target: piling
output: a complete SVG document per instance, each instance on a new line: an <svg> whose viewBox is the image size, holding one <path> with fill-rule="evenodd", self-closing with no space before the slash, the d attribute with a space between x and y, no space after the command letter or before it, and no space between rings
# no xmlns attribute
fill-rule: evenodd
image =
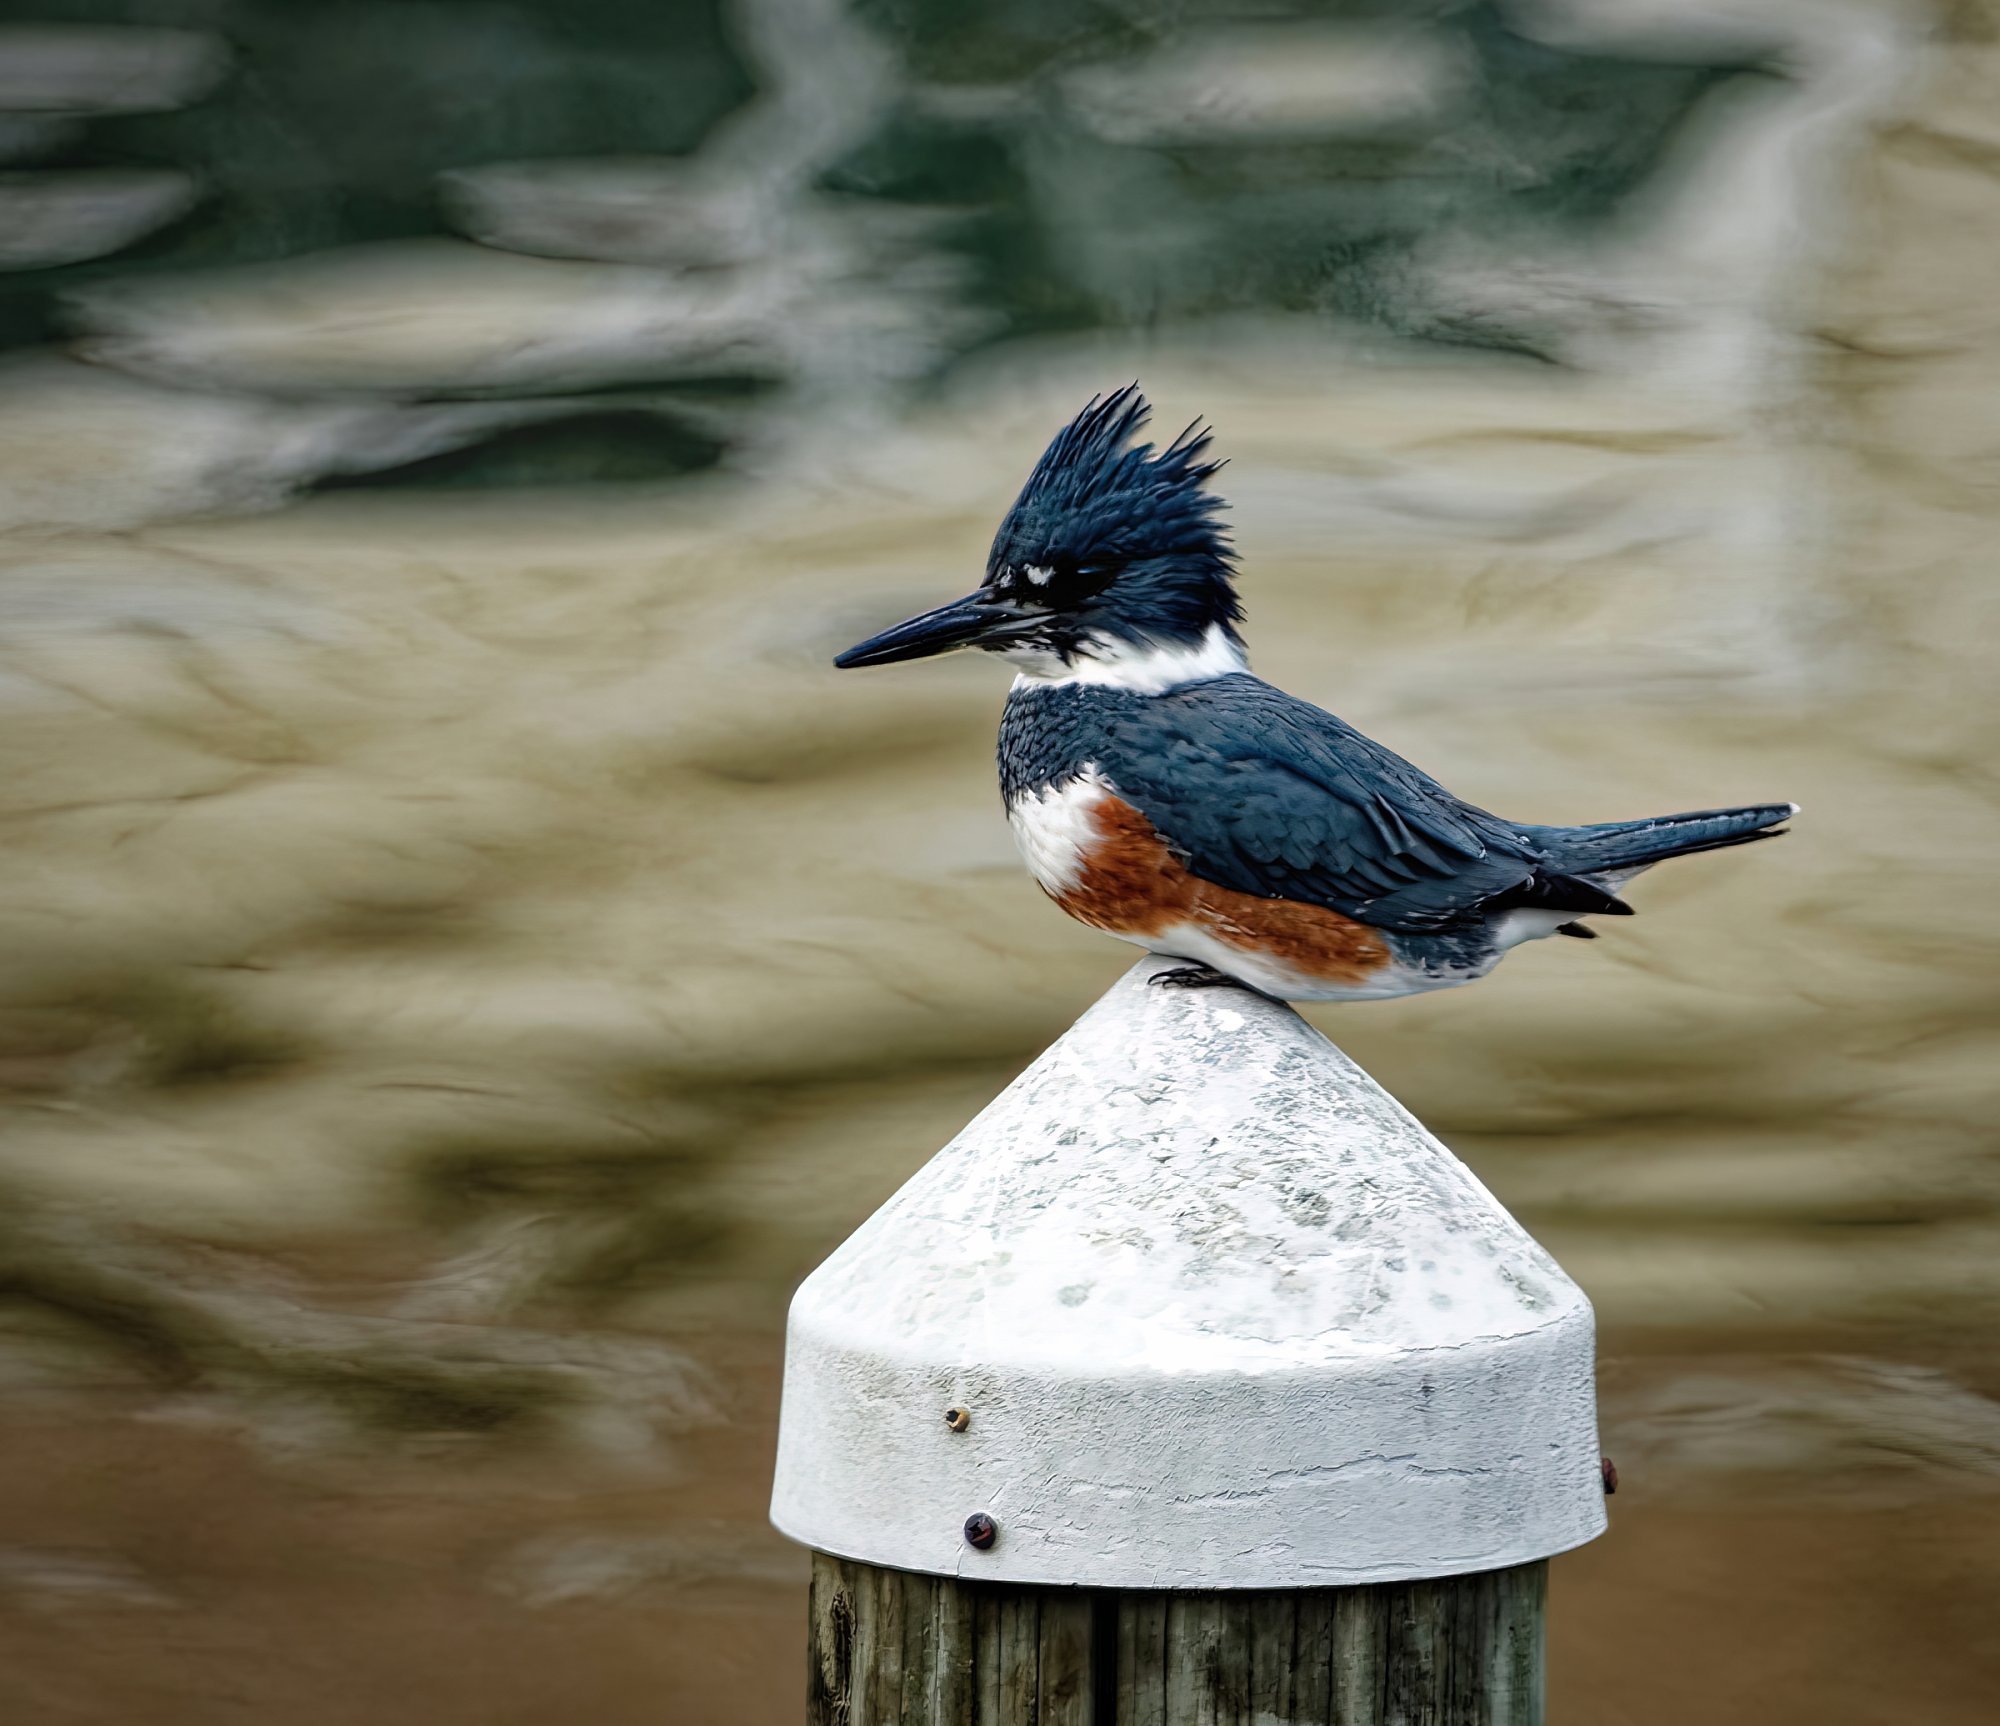
<svg viewBox="0 0 2000 1726"><path fill-rule="evenodd" d="M773 1522L814 1551L806 1714L813 1726L1540 1726L1547 1558L1599 1534L1605 1523L1594 1397L1594 1322L1587 1299L1460 1162L1332 1044L1285 1006L1238 989L1164 990L1148 982L1170 962L1145 959L805 1281L790 1310Z"/></svg>

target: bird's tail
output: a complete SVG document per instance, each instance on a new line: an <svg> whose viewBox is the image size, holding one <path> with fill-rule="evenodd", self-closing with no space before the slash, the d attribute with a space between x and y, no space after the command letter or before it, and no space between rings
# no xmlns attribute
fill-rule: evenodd
<svg viewBox="0 0 2000 1726"><path fill-rule="evenodd" d="M1666 859L1739 845L1778 836L1782 824L1798 811L1795 804L1779 803L1671 815L1644 820L1536 830L1534 835L1568 873L1614 888L1640 871Z"/></svg>

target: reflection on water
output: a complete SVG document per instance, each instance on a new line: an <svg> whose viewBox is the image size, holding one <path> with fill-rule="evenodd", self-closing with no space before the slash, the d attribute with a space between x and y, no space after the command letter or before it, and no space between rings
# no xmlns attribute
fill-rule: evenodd
<svg viewBox="0 0 2000 1726"><path fill-rule="evenodd" d="M1124 951L1056 916L1018 870L988 780L996 675L960 662L836 678L829 651L962 585L1041 440L1093 389L1140 374L1169 419L1211 415L1228 454L1257 664L1496 806L1556 821L1791 795L1808 811L1786 845L1663 871L1606 941L1535 947L1465 994L1314 1014L1492 1183L1592 1294L1603 1322L1606 1443L1622 1474L1611 1537L1558 1565L1553 1657L1558 1719L1973 1722L1989 1710L2000 1450L1993 1096L1992 732L1982 688L2000 377L1992 28L1963 7L1928 34L1887 6L1612 4L1374 9L962 7L917 0L302 8L71 0L0 30L0 592L6 892L0 896L0 1698L23 1720L789 1720L803 1632L799 1556L763 1528L781 1317L791 1285L1113 977Z"/></svg>

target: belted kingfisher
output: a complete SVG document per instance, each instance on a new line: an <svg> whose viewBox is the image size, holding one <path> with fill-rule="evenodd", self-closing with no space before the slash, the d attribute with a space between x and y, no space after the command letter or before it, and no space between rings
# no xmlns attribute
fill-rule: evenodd
<svg viewBox="0 0 2000 1726"><path fill-rule="evenodd" d="M1016 666L999 734L1000 783L1014 836L1037 883L1071 917L1189 965L1153 976L1168 987L1240 984L1283 1000L1374 1000L1464 984L1484 976L1513 945L1552 934L1593 937L1583 916L1630 913L1617 890L1663 859L1771 838L1797 805L1773 803L1576 827L1509 822L1464 801L1342 720L1251 675L1239 633L1234 554L1207 482L1222 464L1207 458L1212 435L1198 420L1163 450L1134 440L1151 412L1136 383L1091 403L1050 443L1000 527L976 593L892 627L838 656L838 667L878 665L974 646Z"/></svg>

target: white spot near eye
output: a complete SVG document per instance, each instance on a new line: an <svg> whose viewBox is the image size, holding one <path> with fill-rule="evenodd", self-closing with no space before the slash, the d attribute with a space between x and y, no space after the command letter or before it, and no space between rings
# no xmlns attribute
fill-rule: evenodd
<svg viewBox="0 0 2000 1726"><path fill-rule="evenodd" d="M1027 580L1036 586L1044 586L1052 580L1055 571L1050 567L1045 566L1027 565L1023 572Z"/></svg>

